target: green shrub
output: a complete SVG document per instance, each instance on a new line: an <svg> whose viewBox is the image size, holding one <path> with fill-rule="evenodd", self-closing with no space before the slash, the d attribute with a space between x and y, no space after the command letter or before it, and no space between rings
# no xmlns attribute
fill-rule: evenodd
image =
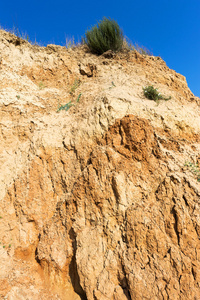
<svg viewBox="0 0 200 300"><path fill-rule="evenodd" d="M122 50L123 42L123 35L122 31L116 21L109 19L104 17L100 22L85 33L85 37L84 41L87 45L92 53L94 53L98 55L100 55L109 50L118 51Z"/></svg>
<svg viewBox="0 0 200 300"><path fill-rule="evenodd" d="M150 100L158 101L158 100L162 99L167 101L167 100L171 99L171 96L167 98L166 98L158 92L158 89L153 87L154 86L146 86L148 87L144 87L143 89L145 97L149 99Z"/></svg>

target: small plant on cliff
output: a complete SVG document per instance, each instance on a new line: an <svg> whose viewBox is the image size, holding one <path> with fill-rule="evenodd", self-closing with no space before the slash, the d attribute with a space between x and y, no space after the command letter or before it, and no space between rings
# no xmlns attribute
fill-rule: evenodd
<svg viewBox="0 0 200 300"><path fill-rule="evenodd" d="M122 50L123 42L123 35L122 31L116 21L109 19L104 17L100 22L89 30L86 31L85 36L84 42L86 43L92 53L96 53L94 54L100 55L109 50L118 51Z"/></svg>
<svg viewBox="0 0 200 300"><path fill-rule="evenodd" d="M197 176L197 181L200 182L200 169L198 165L199 164L195 164L190 162L186 162L185 165L185 166L189 167L190 170L193 174Z"/></svg>
<svg viewBox="0 0 200 300"><path fill-rule="evenodd" d="M80 86L81 82L81 80L79 79L75 79L70 89L69 93L72 95L73 95L76 89Z"/></svg>
<svg viewBox="0 0 200 300"><path fill-rule="evenodd" d="M158 92L158 89L153 87L154 86L148 86L143 88L144 96L150 100L153 100L157 102L157 101L162 99L167 101L167 100L171 99L171 96L167 98L162 95Z"/></svg>
<svg viewBox="0 0 200 300"><path fill-rule="evenodd" d="M39 82L38 86L40 90L44 89L45 87L44 83L42 81L40 82Z"/></svg>
<svg viewBox="0 0 200 300"><path fill-rule="evenodd" d="M69 110L71 106L75 106L76 105L72 103L71 100L66 104L64 105L60 105L58 108L57 112L61 111L62 110L68 111ZM76 103L78 103L80 99L81 95L81 93L80 93L76 101Z"/></svg>
<svg viewBox="0 0 200 300"><path fill-rule="evenodd" d="M113 84L108 88L111 89L114 87L116 87L116 86L112 80L111 84Z"/></svg>

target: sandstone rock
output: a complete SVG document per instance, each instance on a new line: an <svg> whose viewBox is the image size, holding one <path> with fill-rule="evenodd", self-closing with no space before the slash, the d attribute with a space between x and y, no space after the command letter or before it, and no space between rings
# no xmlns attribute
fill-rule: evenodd
<svg viewBox="0 0 200 300"><path fill-rule="evenodd" d="M168 68L163 60L133 52L119 53L113 56L97 56L87 53L83 47L72 49L51 45L45 48L31 45L27 42L17 43L16 36L0 30L1 69L0 110L1 145L0 150L0 259L2 263L0 271L0 298L5 299L56 299L71 300L86 299L90 300L161 299L200 299L200 245L199 241L200 227L200 184L197 179L200 159L200 116L199 99L191 93L183 76ZM142 87L150 83L157 85L163 94L173 96L170 101L158 104L143 97ZM69 110L57 112L59 106L70 102L74 104ZM79 79L81 84L74 89L74 82ZM80 101L76 101L81 92Z"/></svg>
<svg viewBox="0 0 200 300"><path fill-rule="evenodd" d="M96 69L97 69L95 65L91 63L87 63L87 62L85 63L80 63L79 68L81 76L82 75L87 75L87 77L91 77L95 75L96 73Z"/></svg>

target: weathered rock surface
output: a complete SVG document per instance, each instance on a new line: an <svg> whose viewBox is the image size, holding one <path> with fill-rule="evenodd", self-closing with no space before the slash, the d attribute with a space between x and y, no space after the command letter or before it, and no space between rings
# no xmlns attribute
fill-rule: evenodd
<svg viewBox="0 0 200 300"><path fill-rule="evenodd" d="M71 300L86 299L90 300L163 299L200 299L200 184L197 180L199 168L184 166L189 161L193 166L200 163L200 100L191 93L183 76L168 68L161 58L144 56L134 52L126 52L114 55L94 56L82 47L71 49L53 45L45 47L33 46L4 31L0 31L0 138L0 243L0 299L48 299ZM143 97L142 87L150 83L158 87L161 93L173 98L168 101L162 101L158 104ZM62 110L57 113L58 107L70 102L75 104L68 111ZM75 102L80 94L79 102Z"/></svg>

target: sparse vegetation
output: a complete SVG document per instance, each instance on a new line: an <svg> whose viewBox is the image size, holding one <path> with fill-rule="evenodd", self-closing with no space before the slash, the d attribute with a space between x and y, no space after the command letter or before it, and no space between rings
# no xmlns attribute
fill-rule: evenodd
<svg viewBox="0 0 200 300"><path fill-rule="evenodd" d="M131 40L127 37L124 37L123 44L123 49L132 50L134 51L135 49L134 45Z"/></svg>
<svg viewBox="0 0 200 300"><path fill-rule="evenodd" d="M76 101L78 103L80 98L82 94L80 93Z"/></svg>
<svg viewBox="0 0 200 300"><path fill-rule="evenodd" d="M154 86L147 86L143 88L144 95L147 99L156 101L156 102L162 99L163 100L167 101L167 100L171 99L171 96L167 98L162 95L158 92L158 89L153 87Z"/></svg>
<svg viewBox="0 0 200 300"><path fill-rule="evenodd" d="M57 111L58 112L62 110L68 111L70 107L74 105L74 104L71 103L71 99L67 104L63 105L60 105Z"/></svg>
<svg viewBox="0 0 200 300"><path fill-rule="evenodd" d="M200 169L197 163L186 162L185 165L186 166L188 167L193 174L197 176L197 181L200 182Z"/></svg>
<svg viewBox="0 0 200 300"><path fill-rule="evenodd" d="M66 38L66 47L67 49L75 47L76 45L74 37L70 38Z"/></svg>
<svg viewBox="0 0 200 300"><path fill-rule="evenodd" d="M19 27L15 25L13 27L13 31L12 29L13 32L18 38L29 41L29 37L27 33L25 32L21 32L23 31L19 30Z"/></svg>
<svg viewBox="0 0 200 300"><path fill-rule="evenodd" d="M64 105L60 105L58 108L57 112L61 111L62 110L68 111L70 107L76 105L74 104L73 104L71 100L66 104ZM76 101L76 103L78 103L81 96L81 93L80 93Z"/></svg>
<svg viewBox="0 0 200 300"><path fill-rule="evenodd" d="M71 87L69 92L71 95L74 94L75 90L80 86L81 82L81 80L79 79L75 79L74 82Z"/></svg>
<svg viewBox="0 0 200 300"><path fill-rule="evenodd" d="M39 82L38 86L40 90L45 88L45 86L43 82L41 82L43 81Z"/></svg>
<svg viewBox="0 0 200 300"><path fill-rule="evenodd" d="M116 87L116 86L112 80L111 84L113 84L108 88L111 89L114 87Z"/></svg>
<svg viewBox="0 0 200 300"><path fill-rule="evenodd" d="M152 56L153 54L150 50L143 46L139 46L136 42L136 44L133 44L131 40L127 37L125 37L123 43L123 48L126 49L139 52L140 54L145 55Z"/></svg>
<svg viewBox="0 0 200 300"><path fill-rule="evenodd" d="M84 41L87 45L92 53L94 53L98 55L100 55L109 50L118 51L122 50L123 42L123 35L122 31L116 21L109 19L104 17L99 23L86 32Z"/></svg>
<svg viewBox="0 0 200 300"><path fill-rule="evenodd" d="M153 54L150 50L143 46L139 46L138 44L134 44L136 45L134 46L136 51L138 51L140 54L145 55L152 56Z"/></svg>
<svg viewBox="0 0 200 300"><path fill-rule="evenodd" d="M36 37L34 41L31 40L29 35L27 33L20 30L19 29L15 24L12 29L7 29L0 26L0 30L3 30L10 33L15 35L17 38L16 45L19 45L23 43L23 41L27 41L32 45L43 46L42 43L39 43L36 41Z"/></svg>
<svg viewBox="0 0 200 300"><path fill-rule="evenodd" d="M69 94L73 97L75 96L75 92L78 87L80 86L81 82L81 80L76 78L73 83L71 87L70 86ZM58 112L62 110L68 111L70 107L75 105L74 102L73 104L71 99L69 102L64 105L61 105L59 104L57 111ZM81 92L78 96L78 97L75 103L78 103L81 96Z"/></svg>

